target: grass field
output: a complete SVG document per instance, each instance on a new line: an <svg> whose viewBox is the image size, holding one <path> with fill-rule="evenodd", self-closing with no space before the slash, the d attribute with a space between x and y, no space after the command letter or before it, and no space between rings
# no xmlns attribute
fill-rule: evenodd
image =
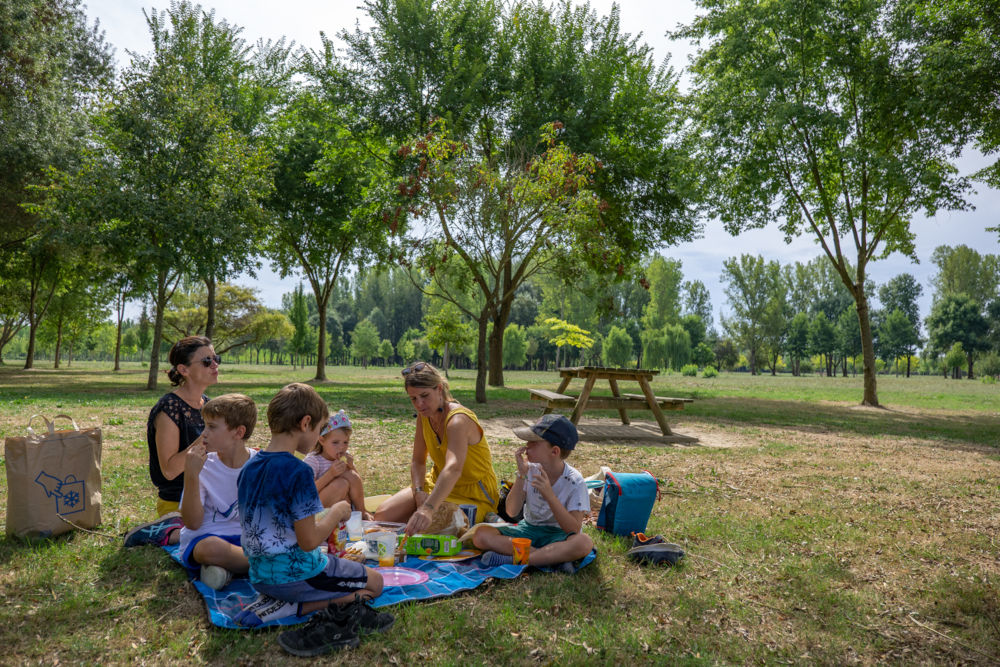
<svg viewBox="0 0 1000 667"><path fill-rule="evenodd" d="M675 431L701 439L692 447L583 442L569 461L587 476L603 464L620 471L648 470L669 482L647 528L685 546L688 556L679 568L648 569L627 562L625 543L587 528L599 550L598 560L575 576L530 574L451 598L390 608L397 616L396 628L333 660L399 664L613 663L618 664L996 664L1000 655L1000 510L1000 397L997 386L935 377L879 377L879 397L888 410L860 408L861 379L772 377L723 374L713 379L659 376L654 383L656 394L695 397L684 412L667 414ZM145 370L135 366L115 375L96 365L76 364L69 370L0 368L0 435L22 434L31 414L70 413L81 427L99 425L103 428L103 523L97 535L79 532L42 543L0 540L0 663L217 663L270 664L295 661L277 647L275 632L222 631L209 626L200 599L179 568L156 548L122 549L120 536L130 525L153 517L154 493L146 469L145 416L161 392L144 391ZM413 424L396 369L361 369L331 368L331 382L317 387L333 408L346 408L356 426L352 446L369 493L392 492L406 484ZM538 417L540 404L528 402L526 387L556 388L554 373L506 373L506 389L490 389L488 405L473 405L473 372L453 372L455 395L487 422L495 466L500 476L511 476L513 442L505 428L521 417ZM212 395L234 390L249 394L263 407L280 385L311 376L301 369L227 366ZM6 516L6 476L0 482L0 516ZM267 428L261 424L251 444L265 446Z"/></svg>

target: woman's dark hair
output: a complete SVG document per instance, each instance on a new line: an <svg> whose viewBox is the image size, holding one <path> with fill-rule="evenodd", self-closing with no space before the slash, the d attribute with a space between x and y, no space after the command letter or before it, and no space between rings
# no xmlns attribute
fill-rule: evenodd
<svg viewBox="0 0 1000 667"><path fill-rule="evenodd" d="M211 339L203 336L188 336L176 342L171 349L168 358L171 366L167 373L172 386L180 386L184 381L184 377L177 369L177 365L190 365L193 355L199 348L212 345Z"/></svg>

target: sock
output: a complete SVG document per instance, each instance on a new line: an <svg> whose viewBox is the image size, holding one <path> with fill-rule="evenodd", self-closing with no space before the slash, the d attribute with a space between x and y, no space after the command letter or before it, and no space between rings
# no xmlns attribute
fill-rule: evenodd
<svg viewBox="0 0 1000 667"><path fill-rule="evenodd" d="M513 564L513 556L501 554L493 551L486 551L481 555L482 563L489 567Z"/></svg>
<svg viewBox="0 0 1000 667"><path fill-rule="evenodd" d="M299 603L279 600L266 595L260 594L256 600L234 617L235 623L240 626L253 628L274 620L298 614Z"/></svg>

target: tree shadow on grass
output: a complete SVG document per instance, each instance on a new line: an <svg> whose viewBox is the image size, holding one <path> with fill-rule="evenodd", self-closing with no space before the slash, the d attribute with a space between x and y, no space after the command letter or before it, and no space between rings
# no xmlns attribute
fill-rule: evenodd
<svg viewBox="0 0 1000 667"><path fill-rule="evenodd" d="M812 433L846 433L873 437L888 436L941 441L940 446L982 451L982 446L997 448L997 433L1000 429L1000 416L986 413L977 414L945 413L930 414L906 409L878 409L808 402L746 398L713 398L700 400L689 405L685 415L691 419L732 426L774 426Z"/></svg>

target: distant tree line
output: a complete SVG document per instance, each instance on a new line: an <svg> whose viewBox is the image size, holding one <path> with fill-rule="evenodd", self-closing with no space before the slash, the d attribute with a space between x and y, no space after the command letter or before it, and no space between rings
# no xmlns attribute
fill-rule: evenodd
<svg viewBox="0 0 1000 667"><path fill-rule="evenodd" d="M894 251L915 257L910 221L915 214L967 208L972 176L957 174L953 162L967 144L989 153L1000 144L997 104L1000 69L996 13L985 1L861 3L700 3L701 15L673 35L701 43L690 69L692 93L680 93L678 71L655 62L650 47L621 31L617 8L601 17L586 4L449 0L370 0L366 27L325 38L319 50L297 49L283 39L247 44L240 28L184 0L145 15L154 47L113 72L110 46L87 20L81 0L10 0L0 11L0 349L16 350L30 369L42 349L55 360L107 350L109 315L114 362L148 352L147 388L157 386L161 350L183 333L203 332L229 353L315 366L315 379L324 380L327 362L384 363L431 355L476 369L476 401L486 401L486 385L503 385L503 369L583 362L677 368L706 365L801 372L816 359L829 374L862 364L865 404L877 405L877 363L963 357L967 376L990 355L995 296L978 285L937 286L924 344L908 279L876 287L866 278L869 263ZM786 267L749 255L727 260L723 277L731 313L716 332L705 285L683 279L680 265L659 253L669 244L694 239L708 215L720 218L730 233L774 223L788 236L815 236L823 255L809 265ZM272 312L231 280L266 263L302 284ZM147 308L138 322L125 320L126 303L138 300ZM996 164L973 176L996 185Z"/></svg>

